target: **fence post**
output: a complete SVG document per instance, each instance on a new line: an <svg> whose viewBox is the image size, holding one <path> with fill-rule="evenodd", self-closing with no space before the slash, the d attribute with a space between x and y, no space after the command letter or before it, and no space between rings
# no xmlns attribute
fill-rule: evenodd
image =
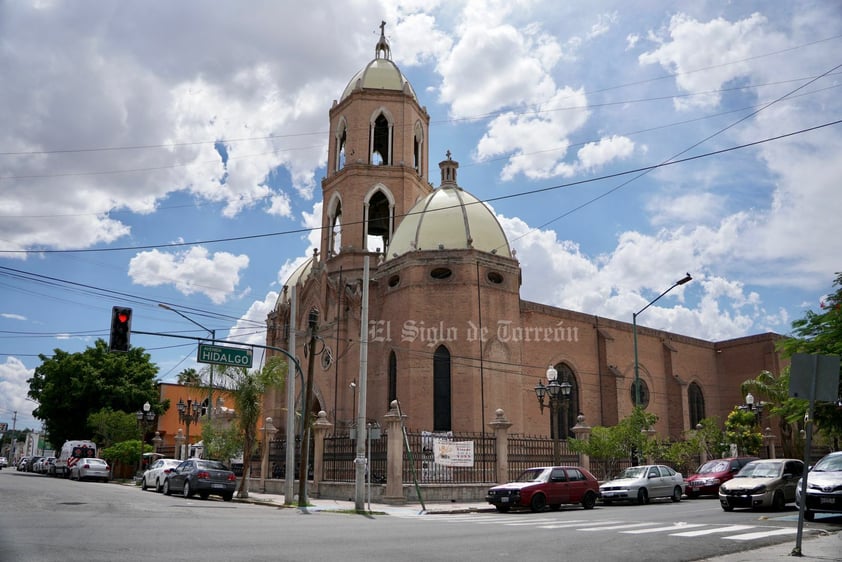
<svg viewBox="0 0 842 562"><path fill-rule="evenodd" d="M577 424L570 430L573 432L576 439L582 441L587 441L591 433L591 427L584 423L585 417L580 413L577 418ZM590 456L584 453L579 453L579 465L589 471L590 471Z"/></svg>
<svg viewBox="0 0 842 562"><path fill-rule="evenodd" d="M763 435L763 440L767 450L767 459L775 459L776 455L774 442L775 440L775 436L772 432L770 427L767 427Z"/></svg>
<svg viewBox="0 0 842 562"><path fill-rule="evenodd" d="M402 418L397 406L397 401L392 401L389 411L384 416L384 425L387 438L387 463L386 486L383 502L389 504L402 504L406 501L403 489L402 471L404 442L402 422L406 415Z"/></svg>
<svg viewBox="0 0 842 562"><path fill-rule="evenodd" d="M495 434L496 460L496 480L497 484L509 482L508 469L508 429L512 424L505 416L503 409L497 409L495 413L495 419L491 421L488 425L493 428Z"/></svg>
<svg viewBox="0 0 842 562"><path fill-rule="evenodd" d="M277 430L273 425L273 421L271 417L266 417L264 425L260 430L263 438L262 440L261 473L260 483L263 492L266 493L266 480L268 477L269 470L268 466L269 452L269 446L270 442Z"/></svg>
<svg viewBox="0 0 842 562"><path fill-rule="evenodd" d="M327 431L334 426L327 419L326 411L320 410L313 427L314 431L313 473L313 489L315 497L320 497L319 484L323 477L324 455L324 443ZM305 479L308 475L300 475Z"/></svg>

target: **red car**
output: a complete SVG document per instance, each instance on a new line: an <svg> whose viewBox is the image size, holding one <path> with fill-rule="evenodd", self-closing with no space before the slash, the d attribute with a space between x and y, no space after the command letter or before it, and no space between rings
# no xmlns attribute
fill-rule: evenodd
<svg viewBox="0 0 842 562"><path fill-rule="evenodd" d="M687 478L685 482L685 492L688 498L696 498L702 495L717 495L721 484L730 480L748 463L759 458L750 457L733 457L710 460L699 467L695 473Z"/></svg>
<svg viewBox="0 0 842 562"><path fill-rule="evenodd" d="M574 466L558 466L556 467L536 467L527 469L513 482L492 487L487 493L486 500L494 506L498 512L507 512L510 508L527 507L537 513L548 507L556 511L563 504L580 504L586 509L592 509L599 497L599 485L597 479L586 469Z"/></svg>

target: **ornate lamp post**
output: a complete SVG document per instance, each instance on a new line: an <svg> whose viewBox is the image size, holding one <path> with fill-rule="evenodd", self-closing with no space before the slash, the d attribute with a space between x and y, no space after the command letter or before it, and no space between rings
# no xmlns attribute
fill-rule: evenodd
<svg viewBox="0 0 842 562"><path fill-rule="evenodd" d="M548 396L548 405L550 409L551 421L551 437L553 440L553 465L560 465L560 448L558 426L558 412L560 403L564 411L564 439L567 439L567 409L572 386L569 382L565 380L561 383L558 382L558 372L551 364L546 372L546 377L548 382L545 387L540 379L534 389L539 403L540 410L542 414L545 406L544 398Z"/></svg>
<svg viewBox="0 0 842 562"><path fill-rule="evenodd" d="M198 422L201 408L199 403L188 399L186 403L180 398L177 404L178 415L180 423L184 423L186 427L186 441L188 448L186 458L190 457L189 451L190 441L190 427L191 423Z"/></svg>
<svg viewBox="0 0 842 562"><path fill-rule="evenodd" d="M633 336L634 358L634 378L635 400L635 406L639 407L641 402L640 395L639 365L638 356L637 329L637 317L649 307L677 286L685 284L692 280L691 274L687 273L685 277L677 281L670 287L636 313L633 313Z"/></svg>
<svg viewBox="0 0 842 562"><path fill-rule="evenodd" d="M148 401L143 404L142 409L136 412L136 416L141 435L140 438L140 452L138 464L138 473L142 473L143 448L145 433L145 428L146 422L151 422L155 420L156 413L151 410L151 406Z"/></svg>
<svg viewBox="0 0 842 562"><path fill-rule="evenodd" d="M745 404L739 407L742 409L751 412L755 413L755 418L758 425L761 425L762 411L765 405L764 401L756 402L755 397L751 393L747 393L745 397Z"/></svg>

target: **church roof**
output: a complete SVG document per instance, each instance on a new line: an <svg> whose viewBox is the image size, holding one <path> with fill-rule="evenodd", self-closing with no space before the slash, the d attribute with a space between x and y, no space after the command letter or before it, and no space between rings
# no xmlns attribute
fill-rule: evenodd
<svg viewBox="0 0 842 562"><path fill-rule="evenodd" d="M475 249L507 257L513 257L507 238L495 215L488 206L471 194L459 187L456 182L456 171L459 163L452 160L448 151L448 159L440 163L442 174L442 185L417 203L413 207L403 219L394 233L388 248L386 259L392 259L411 251L450 249Z"/></svg>
<svg viewBox="0 0 842 562"><path fill-rule="evenodd" d="M284 285L285 288L291 287L298 284L309 275L312 270L314 258L310 257L295 269L295 270L286 281ZM282 290L279 295L275 306L278 306L289 301L289 294L287 290Z"/></svg>
<svg viewBox="0 0 842 562"><path fill-rule="evenodd" d="M375 58L352 78L344 90L340 101L345 99L356 90L366 89L404 91L417 101L417 97L410 83L391 59L390 48L384 34L385 21L381 25L381 35L375 49Z"/></svg>

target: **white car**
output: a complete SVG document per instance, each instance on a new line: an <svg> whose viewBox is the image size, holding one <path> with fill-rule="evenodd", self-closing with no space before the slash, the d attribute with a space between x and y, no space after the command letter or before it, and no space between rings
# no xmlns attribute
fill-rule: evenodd
<svg viewBox="0 0 842 562"><path fill-rule="evenodd" d="M609 505L614 501L622 501L635 502L641 504L649 503L650 499L660 497L669 498L674 502L681 501L685 485L683 476L670 467L662 465L642 465L628 468L616 478L605 483L600 486L600 493L603 504Z"/></svg>
<svg viewBox="0 0 842 562"><path fill-rule="evenodd" d="M153 463L144 473L142 477L141 484L142 490L146 490L151 487L154 487L155 491L159 493L163 491L163 485L168 473L182 462L180 460L171 458L160 458Z"/></svg>

